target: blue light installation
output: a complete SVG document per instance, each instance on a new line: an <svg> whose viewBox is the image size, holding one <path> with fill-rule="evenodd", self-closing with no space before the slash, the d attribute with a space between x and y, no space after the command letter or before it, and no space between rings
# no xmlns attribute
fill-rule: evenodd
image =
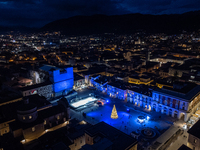
<svg viewBox="0 0 200 150"><path fill-rule="evenodd" d="M151 119L149 118L151 117L147 116L147 120Z"/></svg>
<svg viewBox="0 0 200 150"><path fill-rule="evenodd" d="M138 120L139 123L143 123L145 121L145 117L143 116L138 116L137 120Z"/></svg>
<svg viewBox="0 0 200 150"><path fill-rule="evenodd" d="M70 90L73 88L74 82L73 71L73 67L68 67L70 68L66 68L61 71L62 70L56 69L58 70L49 71L50 77L51 82L53 82L53 90L55 93L63 91Z"/></svg>
<svg viewBox="0 0 200 150"><path fill-rule="evenodd" d="M66 71L62 72L59 70L55 70L52 72L50 72L50 79L53 83L62 81L71 79L75 78L73 76L73 67L68 67L70 68L65 68L65 70Z"/></svg>
<svg viewBox="0 0 200 150"><path fill-rule="evenodd" d="M68 80L67 80L59 82L53 84L53 88L54 92L60 92L60 91L72 89L74 84L74 80L72 79Z"/></svg>

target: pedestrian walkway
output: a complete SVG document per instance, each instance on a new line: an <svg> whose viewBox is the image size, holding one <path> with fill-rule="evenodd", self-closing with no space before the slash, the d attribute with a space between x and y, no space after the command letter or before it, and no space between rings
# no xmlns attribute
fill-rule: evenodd
<svg viewBox="0 0 200 150"><path fill-rule="evenodd" d="M181 148L179 147L183 144L187 145L188 137L188 135L187 130L184 130L184 132L181 136L180 134L177 139L173 142L171 144L168 148L167 150L177 150L179 148Z"/></svg>

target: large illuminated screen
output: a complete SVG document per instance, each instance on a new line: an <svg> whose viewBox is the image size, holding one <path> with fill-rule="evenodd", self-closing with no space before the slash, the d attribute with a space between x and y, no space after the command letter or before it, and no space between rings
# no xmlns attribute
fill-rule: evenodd
<svg viewBox="0 0 200 150"><path fill-rule="evenodd" d="M93 97L88 97L88 98L81 100L77 102L71 103L71 106L75 108L79 107L88 103L96 101L97 99Z"/></svg>
<svg viewBox="0 0 200 150"><path fill-rule="evenodd" d="M59 92L64 90L68 90L72 89L74 84L74 80L72 79L64 81L56 83L55 83L53 88L54 90L54 92Z"/></svg>

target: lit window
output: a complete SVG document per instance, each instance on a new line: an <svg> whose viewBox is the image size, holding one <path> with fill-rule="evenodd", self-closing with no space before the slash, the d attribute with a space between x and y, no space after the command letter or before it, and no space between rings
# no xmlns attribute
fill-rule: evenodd
<svg viewBox="0 0 200 150"><path fill-rule="evenodd" d="M23 116L23 120L25 120L25 116Z"/></svg>
<svg viewBox="0 0 200 150"><path fill-rule="evenodd" d="M197 143L197 139L194 139L194 143Z"/></svg>
<svg viewBox="0 0 200 150"><path fill-rule="evenodd" d="M35 131L35 127L32 127L32 131L34 132Z"/></svg>
<svg viewBox="0 0 200 150"><path fill-rule="evenodd" d="M46 120L44 120L44 125L46 125Z"/></svg>
<svg viewBox="0 0 200 150"><path fill-rule="evenodd" d="M32 116L29 116L29 119L32 119Z"/></svg>
<svg viewBox="0 0 200 150"><path fill-rule="evenodd" d="M60 118L60 116L57 116L57 120L61 119Z"/></svg>

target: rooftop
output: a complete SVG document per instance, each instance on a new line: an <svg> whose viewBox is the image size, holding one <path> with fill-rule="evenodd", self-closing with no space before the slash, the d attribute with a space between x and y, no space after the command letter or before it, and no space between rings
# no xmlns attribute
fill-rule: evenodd
<svg viewBox="0 0 200 150"><path fill-rule="evenodd" d="M103 84L109 81L110 79L110 77L105 76L101 76L94 81L101 84Z"/></svg>
<svg viewBox="0 0 200 150"><path fill-rule="evenodd" d="M150 89L152 87L150 86L144 85L130 84L128 85L131 87L127 88L129 91L133 91L139 93L149 96L151 96L152 93Z"/></svg>
<svg viewBox="0 0 200 150"><path fill-rule="evenodd" d="M188 133L198 138L199 140L200 138L200 120L198 120L188 131Z"/></svg>
<svg viewBox="0 0 200 150"><path fill-rule="evenodd" d="M128 89L127 88L125 85L125 84L123 81L122 83L118 81L119 82L110 82L108 85L118 88L124 90Z"/></svg>
<svg viewBox="0 0 200 150"><path fill-rule="evenodd" d="M125 149L135 145L136 143L137 145L137 140L128 135L117 129L104 122L99 122L101 123L98 123L85 130L86 134L91 135L89 136L94 137L100 134L104 136L106 138L112 142L113 142L112 149L119 150Z"/></svg>
<svg viewBox="0 0 200 150"><path fill-rule="evenodd" d="M71 67L71 66L68 65L64 66L60 66L56 67L58 66L48 65L43 65L43 66L39 68L39 69L47 72L55 70L58 70L63 71L63 69Z"/></svg>
<svg viewBox="0 0 200 150"><path fill-rule="evenodd" d="M190 83L184 87L180 89L175 89L167 87L163 87L162 89L158 88L155 89L154 92L158 92L159 93L164 94L178 98L179 98L189 101L193 99L200 91L200 85L193 84L191 83L190 85Z"/></svg>
<svg viewBox="0 0 200 150"><path fill-rule="evenodd" d="M192 150L192 149L183 144L178 150Z"/></svg>
<svg viewBox="0 0 200 150"><path fill-rule="evenodd" d="M69 131L68 129L69 133L69 137L72 141L73 140L85 134L85 129L86 129L92 126L92 125L88 123L84 124L81 124L79 120L75 119L71 119L73 120L70 120L69 125Z"/></svg>
<svg viewBox="0 0 200 150"><path fill-rule="evenodd" d="M49 85L53 84L52 83L52 82L48 80L46 81L38 84L30 85L32 86L28 86L21 88L18 89L21 91L25 91L37 88Z"/></svg>

